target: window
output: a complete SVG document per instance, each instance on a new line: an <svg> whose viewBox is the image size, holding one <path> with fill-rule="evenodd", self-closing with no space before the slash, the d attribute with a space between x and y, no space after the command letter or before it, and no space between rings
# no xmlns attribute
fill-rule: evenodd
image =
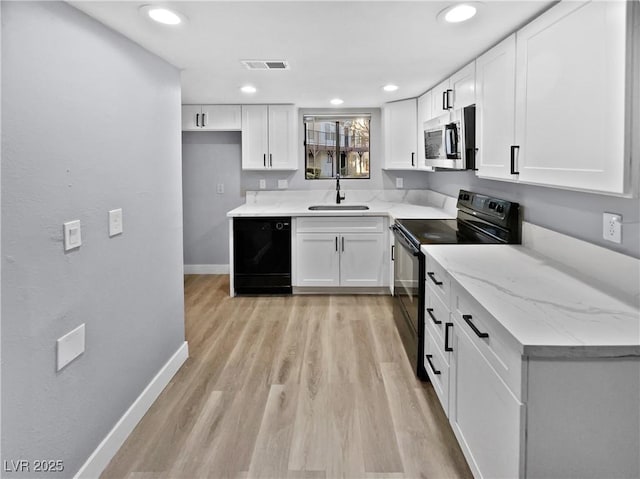
<svg viewBox="0 0 640 479"><path fill-rule="evenodd" d="M305 140L305 179L323 179L334 178L338 172L341 178L370 178L370 161L369 156L370 134L370 115L318 116L304 116Z"/></svg>

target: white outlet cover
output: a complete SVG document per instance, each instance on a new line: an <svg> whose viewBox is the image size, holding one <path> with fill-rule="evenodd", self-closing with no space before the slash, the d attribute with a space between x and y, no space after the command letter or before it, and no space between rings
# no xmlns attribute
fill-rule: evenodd
<svg viewBox="0 0 640 479"><path fill-rule="evenodd" d="M123 233L123 222L122 209L115 209L109 211L109 236L111 237Z"/></svg>
<svg viewBox="0 0 640 479"><path fill-rule="evenodd" d="M259 182L259 188L262 189L266 189L266 180L264 179L260 179Z"/></svg>
<svg viewBox="0 0 640 479"><path fill-rule="evenodd" d="M80 220L74 220L63 224L64 234L64 250L67 251L78 247L82 245L81 234L81 225Z"/></svg>
<svg viewBox="0 0 640 479"><path fill-rule="evenodd" d="M85 351L85 325L84 323L57 340L57 371L59 371L80 355Z"/></svg>
<svg viewBox="0 0 640 479"><path fill-rule="evenodd" d="M604 212L603 215L603 237L605 240L620 244L622 241L622 216L618 214Z"/></svg>
<svg viewBox="0 0 640 479"><path fill-rule="evenodd" d="M403 188L403 178L401 177L396 177L396 188Z"/></svg>
<svg viewBox="0 0 640 479"><path fill-rule="evenodd" d="M286 179L279 179L278 182L278 188L281 189L287 189L288 187L288 180Z"/></svg>
<svg viewBox="0 0 640 479"><path fill-rule="evenodd" d="M224 184L220 183L218 184L217 185L217 193L220 194L224 194Z"/></svg>

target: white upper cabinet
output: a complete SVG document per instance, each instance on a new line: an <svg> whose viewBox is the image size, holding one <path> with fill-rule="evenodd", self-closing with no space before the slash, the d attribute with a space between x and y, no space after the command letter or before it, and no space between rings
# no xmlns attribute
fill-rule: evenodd
<svg viewBox="0 0 640 479"><path fill-rule="evenodd" d="M437 117L446 113L454 109L458 109L475 103L475 61L473 61L436 86L431 91L432 95L431 112L429 119Z"/></svg>
<svg viewBox="0 0 640 479"><path fill-rule="evenodd" d="M232 131L241 129L241 109L240 105L182 105L182 131Z"/></svg>
<svg viewBox="0 0 640 479"><path fill-rule="evenodd" d="M517 180L517 176L510 173L510 155L511 147L514 143L515 131L515 72L516 38L513 34L481 56L476 61L476 143L477 149L476 160L477 175L482 177Z"/></svg>
<svg viewBox="0 0 640 479"><path fill-rule="evenodd" d="M450 87L453 97L450 101L450 106L454 109L459 109L476 103L475 83L476 67L475 61L470 63L450 77Z"/></svg>
<svg viewBox="0 0 640 479"><path fill-rule="evenodd" d="M383 169L395 169L399 170L414 169L418 167L419 163L417 152L418 143L416 126L417 120L417 102L415 98L406 100L388 103L384 106L383 119L384 150L385 156Z"/></svg>
<svg viewBox="0 0 640 479"><path fill-rule="evenodd" d="M431 90L432 94L432 112L430 118L434 118L449 112L453 96L450 86L450 79L448 78Z"/></svg>
<svg viewBox="0 0 640 479"><path fill-rule="evenodd" d="M294 107L287 105L271 105L268 107L269 139L269 164L272 169L297 169L296 152L296 111Z"/></svg>
<svg viewBox="0 0 640 479"><path fill-rule="evenodd" d="M520 181L574 189L619 193L624 193L625 181L625 107L631 103L626 100L625 80L626 72L627 5L631 10L631 2L562 2L551 9L517 32L516 71L515 165Z"/></svg>
<svg viewBox="0 0 640 479"><path fill-rule="evenodd" d="M296 154L296 111L294 106L288 105L242 105L242 170L262 170L266 169L279 170L294 170L298 168Z"/></svg>
<svg viewBox="0 0 640 479"><path fill-rule="evenodd" d="M417 153L417 160L419 165L424 165L425 161L425 152L424 129L423 127L425 122L431 119L432 111L433 107L432 106L433 102L432 91L428 91L428 92L419 97L417 103L417 116L418 114L417 131L418 146Z"/></svg>

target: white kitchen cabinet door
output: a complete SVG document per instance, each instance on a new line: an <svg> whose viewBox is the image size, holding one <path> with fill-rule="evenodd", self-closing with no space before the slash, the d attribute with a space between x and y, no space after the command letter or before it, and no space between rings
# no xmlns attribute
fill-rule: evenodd
<svg viewBox="0 0 640 479"><path fill-rule="evenodd" d="M448 78L436 86L432 90L432 111L431 118L435 118L444 114L449 111L448 105L449 99L448 101L447 96L452 94L447 92L451 89L450 84L450 79Z"/></svg>
<svg viewBox="0 0 640 479"><path fill-rule="evenodd" d="M200 125L201 109L201 105L182 105L182 131L190 131L201 130Z"/></svg>
<svg viewBox="0 0 640 479"><path fill-rule="evenodd" d="M519 148L515 164L520 181L566 188L617 193L623 193L625 168L625 128L626 16L627 2L561 2L517 32L516 123L515 141Z"/></svg>
<svg viewBox="0 0 640 479"><path fill-rule="evenodd" d="M269 145L268 118L268 109L267 105L242 105L242 170L262 170L268 168L268 149Z"/></svg>
<svg viewBox="0 0 640 479"><path fill-rule="evenodd" d="M418 144L417 157L418 164L421 168L425 163L425 153L424 130L424 123L430 119L433 112L432 99L432 91L429 91L418 98L417 107L418 110L417 133Z"/></svg>
<svg viewBox="0 0 640 479"><path fill-rule="evenodd" d="M218 131L234 131L241 130L241 109L240 105L202 105L201 114L201 130Z"/></svg>
<svg viewBox="0 0 640 479"><path fill-rule="evenodd" d="M416 99L410 99L396 102L388 103L384 106L384 120L383 129L385 149L385 154L384 169L400 169L398 170L415 169L418 165L418 158L416 150L418 145L416 128L417 118L417 103Z"/></svg>
<svg viewBox="0 0 640 479"><path fill-rule="evenodd" d="M450 104L453 109L459 109L476 103L475 86L475 61L473 61L451 76L450 81L450 88L452 91L453 98L450 98Z"/></svg>
<svg viewBox="0 0 640 479"><path fill-rule="evenodd" d="M317 286L340 286L340 268L339 235L330 233L298 233L296 236L296 274L296 282L298 287Z"/></svg>
<svg viewBox="0 0 640 479"><path fill-rule="evenodd" d="M340 239L340 286L367 287L377 287L386 285L386 267L387 257L383 234L341 234Z"/></svg>
<svg viewBox="0 0 640 479"><path fill-rule="evenodd" d="M475 477L482 478L515 478L522 477L524 472L521 449L524 435L524 405L517 400L473 343L471 339L458 323L454 322L453 334L454 340L450 374L450 422Z"/></svg>
<svg viewBox="0 0 640 479"><path fill-rule="evenodd" d="M269 133L268 137L269 151L267 161L270 168L274 169L293 170L298 168L296 153L296 111L294 106L290 105L270 105L268 108L268 115Z"/></svg>
<svg viewBox="0 0 640 479"><path fill-rule="evenodd" d="M513 180L517 182L518 176L511 174L510 152L515 140L515 79L516 57L516 38L513 34L481 56L476 59L476 144L477 148L476 161L477 175L481 177Z"/></svg>

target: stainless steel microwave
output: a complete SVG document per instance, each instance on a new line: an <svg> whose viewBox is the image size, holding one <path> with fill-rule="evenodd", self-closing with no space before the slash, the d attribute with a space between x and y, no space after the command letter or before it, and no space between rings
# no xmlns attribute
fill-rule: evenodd
<svg viewBox="0 0 640 479"><path fill-rule="evenodd" d="M425 149L424 154L425 166L441 169L452 169L456 170L475 169L475 104L467 107L448 113L423 123Z"/></svg>

